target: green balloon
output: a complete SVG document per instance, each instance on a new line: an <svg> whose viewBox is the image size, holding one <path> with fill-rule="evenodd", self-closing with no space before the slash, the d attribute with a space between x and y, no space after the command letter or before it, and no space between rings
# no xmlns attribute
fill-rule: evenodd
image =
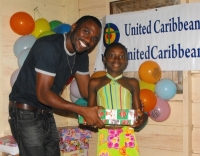
<svg viewBox="0 0 200 156"><path fill-rule="evenodd" d="M58 20L54 20L50 22L49 22L51 30L52 30L59 25L63 23L62 22Z"/></svg>
<svg viewBox="0 0 200 156"><path fill-rule="evenodd" d="M87 106L87 102L86 99L82 98L80 98L74 103L81 106Z"/></svg>
<svg viewBox="0 0 200 156"><path fill-rule="evenodd" d="M82 106L86 107L87 105L87 100L84 98L80 98L74 103L80 106ZM78 114L74 113L77 118L78 118Z"/></svg>

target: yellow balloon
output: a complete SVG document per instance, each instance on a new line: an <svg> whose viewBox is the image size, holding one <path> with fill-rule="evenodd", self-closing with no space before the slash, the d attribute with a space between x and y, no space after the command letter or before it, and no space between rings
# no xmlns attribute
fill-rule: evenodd
<svg viewBox="0 0 200 156"><path fill-rule="evenodd" d="M38 38L40 34L44 32L49 31L51 30L49 22L44 18L40 18L35 21L35 26L34 30L31 34L37 38Z"/></svg>
<svg viewBox="0 0 200 156"><path fill-rule="evenodd" d="M46 32L42 32L38 37L39 38L44 36L48 36L56 33L53 31L44 31Z"/></svg>
<svg viewBox="0 0 200 156"><path fill-rule="evenodd" d="M141 81L139 82L140 88L140 90L145 89L151 90L151 91L155 93L155 84L149 83L143 82L145 81Z"/></svg>

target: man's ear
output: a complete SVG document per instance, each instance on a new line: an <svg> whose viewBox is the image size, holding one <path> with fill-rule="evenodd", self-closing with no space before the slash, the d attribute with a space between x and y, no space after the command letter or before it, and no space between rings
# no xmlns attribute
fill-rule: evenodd
<svg viewBox="0 0 200 156"><path fill-rule="evenodd" d="M77 26L77 24L75 23L71 25L71 30L69 31L74 31Z"/></svg>
<svg viewBox="0 0 200 156"><path fill-rule="evenodd" d="M103 63L106 64L106 59L107 58L103 57Z"/></svg>

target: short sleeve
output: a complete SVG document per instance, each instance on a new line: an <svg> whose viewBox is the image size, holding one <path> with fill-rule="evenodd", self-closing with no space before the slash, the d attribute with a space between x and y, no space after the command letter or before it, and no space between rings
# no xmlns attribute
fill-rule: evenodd
<svg viewBox="0 0 200 156"><path fill-rule="evenodd" d="M89 57L87 52L86 52L82 54L77 54L81 56L80 57L78 61L79 61L79 65L77 71L77 73L82 74L88 74L89 72Z"/></svg>
<svg viewBox="0 0 200 156"><path fill-rule="evenodd" d="M60 57L59 53L55 46L50 42L44 41L41 42L41 43L36 46L38 46L35 51L34 53L36 61L36 67L35 65L36 71L41 71L45 73L48 73L54 75L56 74L56 69L58 65Z"/></svg>

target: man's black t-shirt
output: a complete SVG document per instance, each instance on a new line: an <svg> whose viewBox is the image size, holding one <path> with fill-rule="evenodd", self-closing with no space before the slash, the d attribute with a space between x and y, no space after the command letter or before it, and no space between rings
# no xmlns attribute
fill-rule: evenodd
<svg viewBox="0 0 200 156"><path fill-rule="evenodd" d="M69 78L77 72L80 74L89 74L89 58L87 52L80 54L76 53L71 55L66 48L66 41L65 34L55 34L53 35L47 36L37 39L30 51L22 67L14 84L11 92L9 96L10 101L16 101L29 104L30 105L36 107L40 109L45 109L50 108L38 101L36 94L36 72L42 73L54 77L54 82L52 87L52 91L59 95ZM71 75L71 69L73 64L75 58L75 62Z"/></svg>

